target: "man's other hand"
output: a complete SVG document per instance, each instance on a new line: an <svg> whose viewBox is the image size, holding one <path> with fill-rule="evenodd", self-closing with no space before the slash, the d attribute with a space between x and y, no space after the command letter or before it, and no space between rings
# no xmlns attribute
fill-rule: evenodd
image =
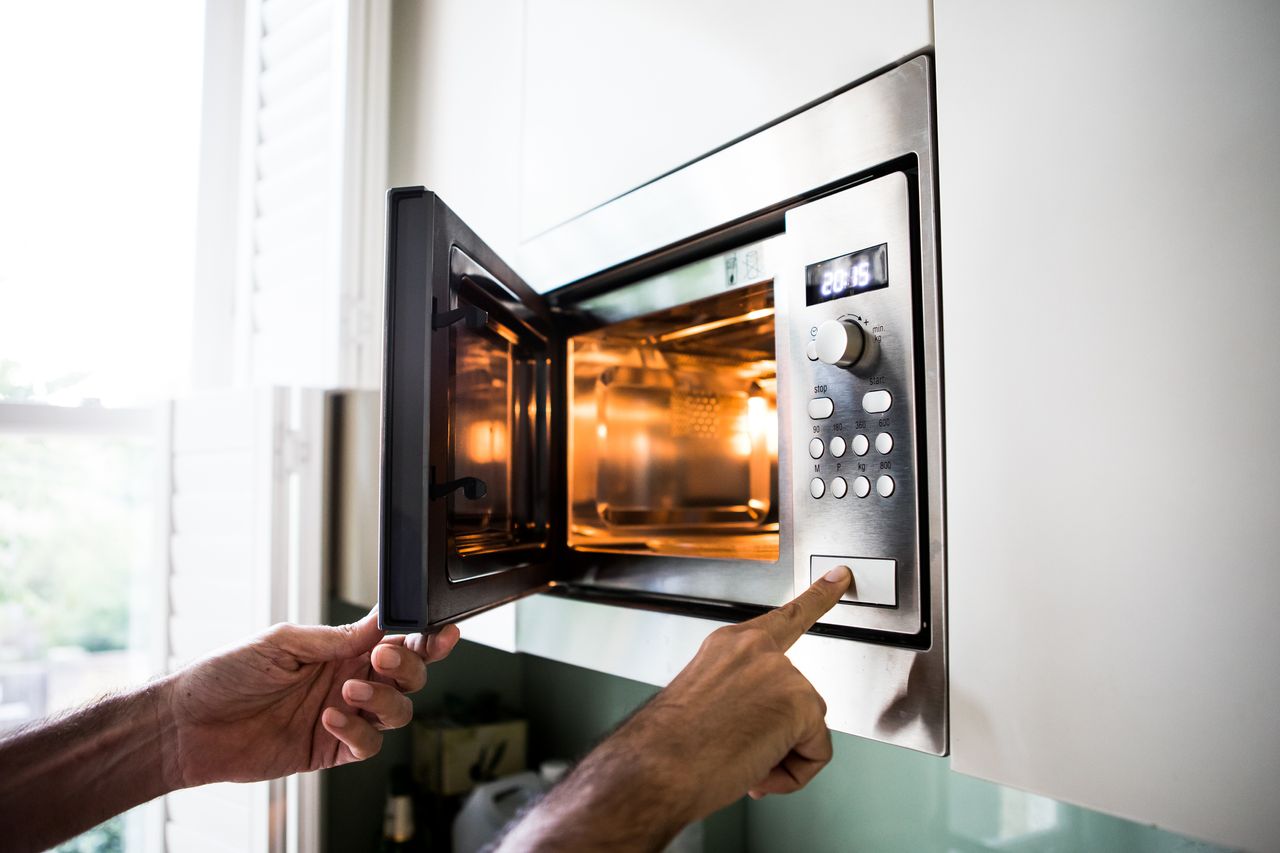
<svg viewBox="0 0 1280 853"><path fill-rule="evenodd" d="M453 624L430 636L419 634L385 636L377 626L376 610L354 624L337 627L278 624L246 644L192 664L164 682L160 710L170 786L177 788L217 781L256 781L359 761L379 752L383 731L406 726L413 714L409 696L426 685L426 664L446 658L460 637Z"/></svg>

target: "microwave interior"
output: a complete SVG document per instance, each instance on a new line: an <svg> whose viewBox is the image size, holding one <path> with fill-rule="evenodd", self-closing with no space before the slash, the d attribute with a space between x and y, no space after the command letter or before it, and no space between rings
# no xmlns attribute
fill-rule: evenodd
<svg viewBox="0 0 1280 853"><path fill-rule="evenodd" d="M792 594L791 560L782 558L777 360L772 281L765 280L600 325L590 300L564 310L577 325L596 326L567 336L564 345L564 547L558 559L575 568L568 580L583 592L647 594L651 605L701 602L720 609L725 602L772 607ZM454 335L455 401L450 408L453 476L474 476L485 482L485 494L476 497L459 490L449 497L449 527L456 559L448 561L453 583L486 575L492 558L519 546L523 536L545 541L551 528L545 476L537 469L554 454L539 443L551 440L551 387L537 358L522 349L517 324L502 324L491 311L487 327L477 331L460 324ZM698 292L699 274L725 263L721 255L615 291L605 314L639 310L658 295L643 291L684 279L686 297Z"/></svg>
<svg viewBox="0 0 1280 853"><path fill-rule="evenodd" d="M569 407L568 483L569 487L569 548L583 551L679 557L704 557L775 562L779 554L777 369L771 286L764 286L715 296L575 336L568 341Z"/></svg>

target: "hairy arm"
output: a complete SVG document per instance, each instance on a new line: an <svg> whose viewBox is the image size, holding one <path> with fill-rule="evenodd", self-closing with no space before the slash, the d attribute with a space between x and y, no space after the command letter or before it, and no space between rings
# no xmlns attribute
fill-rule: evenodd
<svg viewBox="0 0 1280 853"><path fill-rule="evenodd" d="M505 837L499 850L583 850L642 851L663 849L686 825L702 816L680 757L666 731L663 716L652 703L633 716L575 767L572 773L540 801Z"/></svg>
<svg viewBox="0 0 1280 853"><path fill-rule="evenodd" d="M128 693L110 696L84 708L8 736L0 744L0 835L7 849L42 850L173 788L174 768L165 766L166 745L173 737L162 712L167 680Z"/></svg>

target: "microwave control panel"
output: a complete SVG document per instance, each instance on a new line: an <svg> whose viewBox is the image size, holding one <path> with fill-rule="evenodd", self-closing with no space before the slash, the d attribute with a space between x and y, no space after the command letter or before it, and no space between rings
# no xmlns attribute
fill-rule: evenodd
<svg viewBox="0 0 1280 853"><path fill-rule="evenodd" d="M925 612L921 544L921 498L917 472L916 329L908 179L903 173L893 173L793 209L786 214L790 261L786 281L774 285L786 289L787 321L788 371L795 589L800 591L835 565L848 565L855 579L849 594L823 619L822 623L909 635L920 633Z"/></svg>

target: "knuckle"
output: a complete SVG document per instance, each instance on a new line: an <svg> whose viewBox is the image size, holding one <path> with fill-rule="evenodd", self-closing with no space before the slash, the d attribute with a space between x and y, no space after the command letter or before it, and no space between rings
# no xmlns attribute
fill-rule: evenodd
<svg viewBox="0 0 1280 853"><path fill-rule="evenodd" d="M770 634L762 628L755 626L741 630L739 643L745 651L758 652L774 651L777 647Z"/></svg>
<svg viewBox="0 0 1280 853"><path fill-rule="evenodd" d="M266 629L264 633L265 638L275 641L289 639L296 631L297 626L287 622L277 622Z"/></svg>
<svg viewBox="0 0 1280 853"><path fill-rule="evenodd" d="M737 642L737 638L741 633L741 626L731 625L716 629L705 638L700 646L700 652L714 653L731 646Z"/></svg>

